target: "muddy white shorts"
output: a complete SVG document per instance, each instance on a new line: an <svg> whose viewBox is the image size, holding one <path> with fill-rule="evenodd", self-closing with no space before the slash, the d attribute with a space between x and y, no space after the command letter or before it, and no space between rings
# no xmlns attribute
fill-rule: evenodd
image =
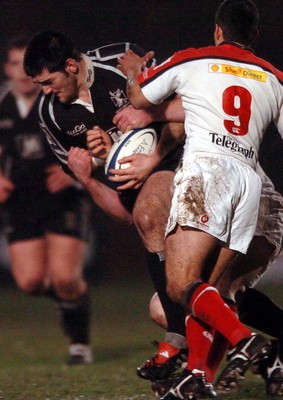
<svg viewBox="0 0 283 400"><path fill-rule="evenodd" d="M255 234L257 236L264 236L275 248L274 252L270 261L271 262L282 252L283 242L282 243L283 229L283 198L280 193L277 192L269 178L267 177L259 165L258 164L256 171L259 175L262 181L262 186L259 210L258 217L257 226Z"/></svg>
<svg viewBox="0 0 283 400"><path fill-rule="evenodd" d="M177 173L174 180L174 191L170 214L166 229L166 236L174 229L176 225L192 227L206 232L219 239L225 246L245 254L254 235L258 217L259 202L261 190L261 180L257 173L249 166L233 157L203 153L197 153L190 155Z"/></svg>

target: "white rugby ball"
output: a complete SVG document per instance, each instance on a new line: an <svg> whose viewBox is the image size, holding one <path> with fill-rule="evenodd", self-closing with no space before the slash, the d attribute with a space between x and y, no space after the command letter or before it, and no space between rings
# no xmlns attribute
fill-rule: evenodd
<svg viewBox="0 0 283 400"><path fill-rule="evenodd" d="M124 169L129 167L130 163L124 164L119 164L119 160L124 157L131 155L135 153L147 154L148 155L153 153L156 147L158 141L158 137L156 132L154 128L150 127L135 129L125 133L121 134L118 140L114 143L108 156L106 160L105 167L105 173L107 177L112 176L109 172L110 169ZM122 184L119 182L118 186Z"/></svg>

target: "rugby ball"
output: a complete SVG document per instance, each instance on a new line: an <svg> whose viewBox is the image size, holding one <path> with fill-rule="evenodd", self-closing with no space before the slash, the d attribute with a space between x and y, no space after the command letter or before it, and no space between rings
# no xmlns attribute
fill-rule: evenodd
<svg viewBox="0 0 283 400"><path fill-rule="evenodd" d="M110 151L106 160L105 167L105 175L108 177L112 175L109 171L111 169L124 169L129 167L131 165L129 163L125 164L119 164L119 160L126 156L133 155L131 154L137 153L149 155L153 153L156 147L158 141L158 137L155 129L151 127L147 127L145 128L135 129L125 133L123 133L113 145ZM118 183L117 186L121 185L121 183Z"/></svg>

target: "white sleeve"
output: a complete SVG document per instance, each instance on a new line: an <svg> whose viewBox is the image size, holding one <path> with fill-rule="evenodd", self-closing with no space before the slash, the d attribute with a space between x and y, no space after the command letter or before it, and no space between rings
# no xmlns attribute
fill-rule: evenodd
<svg viewBox="0 0 283 400"><path fill-rule="evenodd" d="M177 90L179 78L178 80L178 70L176 66L165 71L152 79L142 87L143 94L150 103L155 104L159 104L169 96Z"/></svg>

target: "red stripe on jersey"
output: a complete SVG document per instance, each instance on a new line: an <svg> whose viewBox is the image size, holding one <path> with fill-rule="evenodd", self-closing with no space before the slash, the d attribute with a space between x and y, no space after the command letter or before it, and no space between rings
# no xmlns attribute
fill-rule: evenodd
<svg viewBox="0 0 283 400"><path fill-rule="evenodd" d="M229 44L225 44L217 46L210 46L197 49L193 48L190 48L174 53L173 56L158 66L146 70L141 74L139 75L138 80L141 87L162 73L174 67L183 63L205 59L221 60L237 62L257 66L275 75L281 84L283 84L283 73L277 69L270 63L254 55L254 53L250 50L241 48L235 45Z"/></svg>

